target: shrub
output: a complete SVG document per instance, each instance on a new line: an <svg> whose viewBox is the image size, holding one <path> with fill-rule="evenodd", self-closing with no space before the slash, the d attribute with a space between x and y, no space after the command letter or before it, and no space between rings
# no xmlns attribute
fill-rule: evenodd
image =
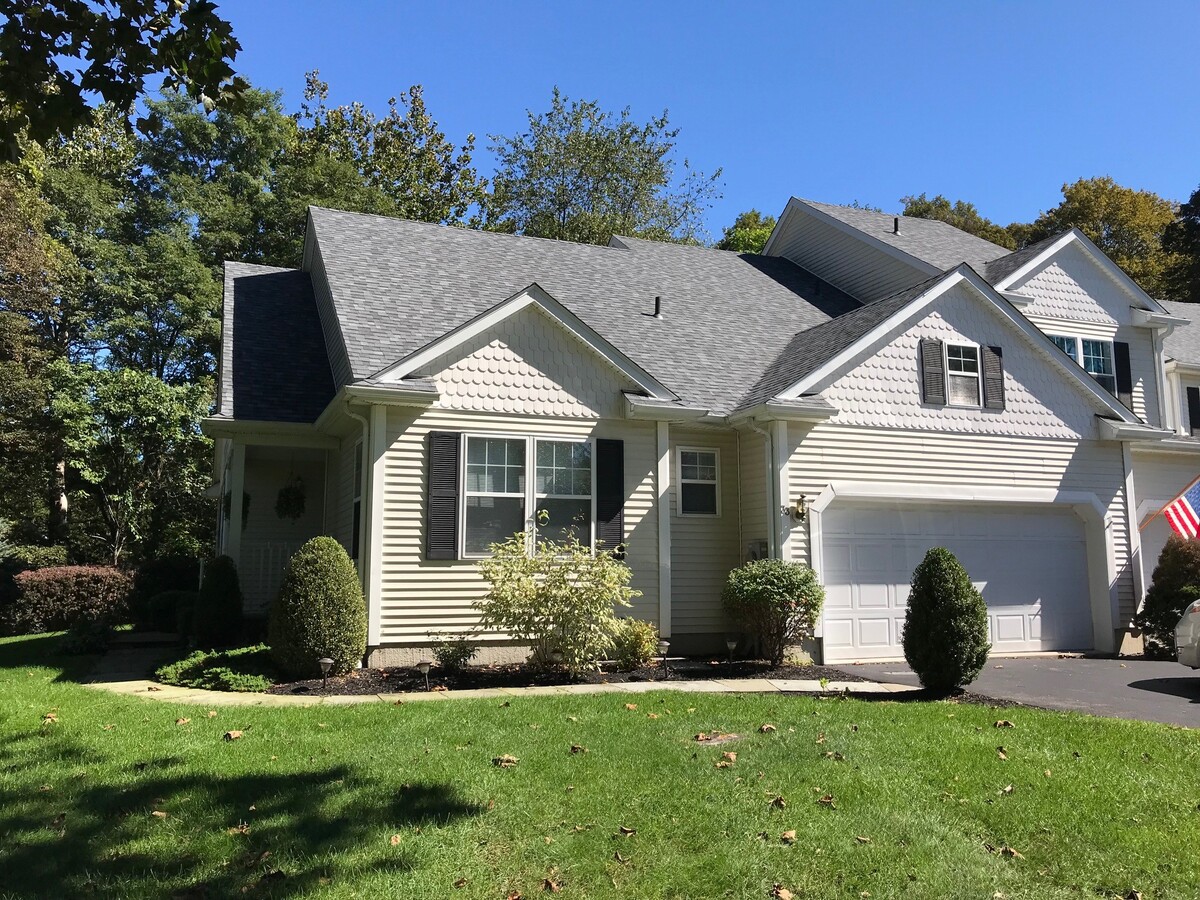
<svg viewBox="0 0 1200 900"><path fill-rule="evenodd" d="M653 623L631 618L620 618L618 622L618 628L613 640L613 659L621 671L631 671L648 665L657 654L659 638L657 626Z"/></svg>
<svg viewBox="0 0 1200 900"><path fill-rule="evenodd" d="M28 571L15 576L19 596L6 610L6 627L11 633L22 634L66 629L81 621L105 621L112 624L126 616L131 582L129 576L115 568L96 566L61 566Z"/></svg>
<svg viewBox="0 0 1200 900"><path fill-rule="evenodd" d="M530 664L543 667L551 663L554 650L562 653L562 664L572 673L596 668L597 662L611 652L618 627L613 607L630 605L630 600L641 593L628 588L632 570L609 551L593 552L571 535L563 542L541 541L532 555L527 552L525 534L518 532L506 541L491 546L492 556L479 562L479 571L490 584L489 592L476 603L482 628L505 632L531 646Z"/></svg>
<svg viewBox="0 0 1200 900"><path fill-rule="evenodd" d="M1136 618L1136 623L1147 641L1147 654L1175 657L1174 630L1187 606L1196 598L1196 592L1200 590L1200 540L1184 538L1173 533L1169 538L1160 555L1143 605Z"/></svg>
<svg viewBox="0 0 1200 900"><path fill-rule="evenodd" d="M989 651L987 609L982 597L972 584L966 571L951 552L945 548L935 547L930 549L913 573L902 640L905 658L924 686L932 690L947 691L971 683L983 668Z"/></svg>
<svg viewBox="0 0 1200 900"><path fill-rule="evenodd" d="M184 687L235 692L263 692L275 683L276 670L272 662L269 647L261 645L215 652L197 651L182 660L160 667L154 675L160 683Z"/></svg>
<svg viewBox="0 0 1200 900"><path fill-rule="evenodd" d="M0 606L7 606L15 601L19 593L14 579L20 572L55 566L65 566L67 561L66 548L58 546L47 546L12 544L0 538Z"/></svg>
<svg viewBox="0 0 1200 900"><path fill-rule="evenodd" d="M330 674L343 674L359 664L366 650L367 623L365 605L357 572L344 548L332 537L316 537L304 544L289 561L278 596L271 607L268 625L269 642L273 658L285 673L296 678L320 676L319 658L326 657L335 660Z"/></svg>
<svg viewBox="0 0 1200 900"><path fill-rule="evenodd" d="M229 556L219 556L206 565L192 624L196 641L203 647L228 646L235 641L240 633L243 607L243 600L236 565Z"/></svg>
<svg viewBox="0 0 1200 900"><path fill-rule="evenodd" d="M811 568L803 564L775 559L750 561L730 573L721 598L730 617L755 637L772 667L783 664L787 647L812 636L824 598L824 591Z"/></svg>
<svg viewBox="0 0 1200 900"><path fill-rule="evenodd" d="M133 577L133 588L130 601L131 612L135 625L147 626L166 631L176 630L177 624L173 618L168 622L152 620L151 605L155 598L167 592L180 591L196 592L200 582L200 562L194 557L183 555L169 555L148 560L136 568Z"/></svg>
<svg viewBox="0 0 1200 900"><path fill-rule="evenodd" d="M471 659L479 649L479 645L472 643L464 636L440 635L440 640L434 644L432 652L437 665L445 670L455 672L460 671L467 666Z"/></svg>
<svg viewBox="0 0 1200 900"><path fill-rule="evenodd" d="M179 633L181 638L190 637L190 621L199 602L199 592L192 590L167 590L153 596L146 605L144 624L158 631Z"/></svg>
<svg viewBox="0 0 1200 900"><path fill-rule="evenodd" d="M98 619L80 619L70 626L63 638L60 647L63 652L69 654L94 654L103 652L107 649L113 633L112 625L106 618Z"/></svg>

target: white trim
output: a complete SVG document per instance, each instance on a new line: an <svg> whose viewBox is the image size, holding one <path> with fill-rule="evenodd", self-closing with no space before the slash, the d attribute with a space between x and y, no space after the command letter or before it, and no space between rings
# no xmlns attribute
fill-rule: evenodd
<svg viewBox="0 0 1200 900"><path fill-rule="evenodd" d="M1130 558L1130 567L1133 575L1135 608L1140 610L1145 594L1145 574L1140 535L1136 513L1137 506L1134 471L1131 449L1129 443L1122 443L1121 447L1124 478L1125 505Z"/></svg>
<svg viewBox="0 0 1200 900"><path fill-rule="evenodd" d="M1075 345L1075 358L1070 357L1063 348L1059 347L1063 352L1091 378L1100 384L1098 377L1112 378L1114 387L1111 395L1115 396L1116 388L1116 376L1114 340L1110 338L1101 338L1082 335L1078 333L1051 332L1047 330L1046 334L1053 344L1055 337L1073 340ZM1085 356L1083 345L1084 341L1107 346L1107 362L1112 369L1111 373L1095 373L1088 371L1084 363Z"/></svg>
<svg viewBox="0 0 1200 900"><path fill-rule="evenodd" d="M686 446L681 445L676 447L675 459L677 482L675 493L676 501L676 514L681 517L692 518L720 518L722 514L721 461L719 447ZM696 484L713 484L715 491L715 512L711 513L695 512L685 512L683 506L683 495L682 488L685 483ZM682 452L706 453L714 455L716 478L712 481L700 479L683 479Z"/></svg>
<svg viewBox="0 0 1200 900"><path fill-rule="evenodd" d="M981 359L980 344L963 339L959 339L955 341L942 341L943 363L946 382L946 407L952 408L983 409ZM950 379L952 375L963 377L973 376L976 384L976 399L974 403L966 404L950 402ZM949 350L951 346L963 349L969 349L974 351L976 369L975 373L965 372L951 372Z"/></svg>
<svg viewBox="0 0 1200 900"><path fill-rule="evenodd" d="M656 429L657 455L657 509L659 614L658 628L661 637L669 638L671 634L672 590L671 547L671 515L670 502L671 480L671 463L669 425L666 421L658 421Z"/></svg>
<svg viewBox="0 0 1200 900"><path fill-rule="evenodd" d="M660 421L679 422L700 420L710 415L710 410L706 408L684 406L678 403L634 395L629 392L623 392L626 406L625 418Z"/></svg>
<svg viewBox="0 0 1200 900"><path fill-rule="evenodd" d="M427 366L441 356L530 306L538 307L654 398L672 400L677 399L676 395L620 351L534 282L522 291L448 332L439 338L371 376L374 381L395 383Z"/></svg>
<svg viewBox="0 0 1200 900"><path fill-rule="evenodd" d="M782 419L771 422L771 442L773 454L773 481L776 485L775 500L773 507L773 527L777 535L778 554L780 559L790 560L794 554L791 544L790 480L789 467L790 450L787 421Z"/></svg>
<svg viewBox="0 0 1200 900"><path fill-rule="evenodd" d="M1157 330L1167 330L1179 326L1185 326L1191 324L1192 319L1165 313L1159 313L1132 306L1130 306L1132 323L1135 327L1148 327Z"/></svg>
<svg viewBox="0 0 1200 900"><path fill-rule="evenodd" d="M1022 315L967 265L962 264L919 296L814 371L779 394L776 399L787 400L797 399L840 374L861 354L885 339L899 333L908 326L936 300L956 285L965 282L1006 319L1026 336L1029 341L1044 352L1046 357L1086 393L1122 422L1135 423L1139 421L1128 409L1070 360L1045 334Z"/></svg>
<svg viewBox="0 0 1200 900"><path fill-rule="evenodd" d="M382 639L382 600L383 534L385 505L387 434L387 407L382 405L371 406L370 420L369 491L369 527L366 535L367 571L368 643L371 647L379 645Z"/></svg>
<svg viewBox="0 0 1200 900"><path fill-rule="evenodd" d="M430 406L440 398L440 393L435 390L425 390L410 388L403 385L374 385L356 383L345 386L344 391L348 398L368 401L374 404L404 406Z"/></svg>

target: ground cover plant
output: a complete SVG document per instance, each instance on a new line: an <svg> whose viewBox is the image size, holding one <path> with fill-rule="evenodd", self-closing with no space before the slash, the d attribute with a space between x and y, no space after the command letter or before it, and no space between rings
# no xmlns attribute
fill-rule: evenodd
<svg viewBox="0 0 1200 900"><path fill-rule="evenodd" d="M314 707L190 706L114 695L70 683L87 661L57 655L57 637L37 636L0 641L0 892L12 897L513 897L707 897L902 898L963 897L1049 898L1193 898L1200 879L1199 743L1193 730L1040 711L938 702L870 702L832 698L672 693L573 695Z"/></svg>
<svg viewBox="0 0 1200 900"><path fill-rule="evenodd" d="M222 651L195 651L183 659L158 667L154 678L161 683L183 687L234 692L265 692L280 677L266 645L260 645Z"/></svg>

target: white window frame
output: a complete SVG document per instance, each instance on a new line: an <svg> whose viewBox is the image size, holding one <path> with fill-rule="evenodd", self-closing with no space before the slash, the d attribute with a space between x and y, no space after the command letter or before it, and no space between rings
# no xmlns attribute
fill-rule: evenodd
<svg viewBox="0 0 1200 900"><path fill-rule="evenodd" d="M721 467L720 448L716 447L686 446L677 446L675 456L677 489L676 494L676 514L681 517L694 518L720 518L722 513L721 493ZM716 509L715 513L695 512L684 512L683 507L683 487L684 483L695 484L713 484L715 488L716 502ZM715 481L696 479L683 479L682 454L685 452L710 453L714 455L715 461L716 477Z"/></svg>
<svg viewBox="0 0 1200 900"><path fill-rule="evenodd" d="M1049 337L1069 340L1074 342L1075 355L1072 360L1100 385L1105 390L1116 396L1116 373L1114 341L1110 339L1089 337L1076 334L1048 333ZM1084 363L1083 342L1084 340L1103 345L1107 348L1107 360L1112 371L1108 373L1095 373L1088 371ZM1111 391L1100 379L1100 377L1112 379L1112 387ZM1069 358L1071 354L1064 351Z"/></svg>
<svg viewBox="0 0 1200 900"><path fill-rule="evenodd" d="M575 495L544 494L536 492L536 455L538 442L546 442L588 444L591 455L590 508L588 534L588 543L594 556L596 539L596 447L594 438L578 438L562 435L503 433L499 432L463 432L459 470L458 537L459 559L475 560L489 558L489 553L468 553L466 549L466 500L468 496L522 497L524 501L524 528L527 552L533 553L538 537L536 514L538 501L545 499L583 499ZM467 462L469 441L473 439L518 440L525 442L525 489L523 493L507 493L472 491L466 489Z"/></svg>
<svg viewBox="0 0 1200 900"><path fill-rule="evenodd" d="M943 361L946 383L946 405L954 408L977 409L982 408L982 362L980 345L969 341L961 340L954 341L943 341ZM976 385L976 403L959 403L951 401L950 380L952 376L963 377L974 377ZM976 369L975 373L965 372L951 372L949 351L951 347L970 349L975 353Z"/></svg>

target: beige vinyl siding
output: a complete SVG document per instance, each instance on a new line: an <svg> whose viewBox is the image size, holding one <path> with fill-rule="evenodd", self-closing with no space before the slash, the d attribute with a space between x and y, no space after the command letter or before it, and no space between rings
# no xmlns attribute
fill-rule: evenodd
<svg viewBox="0 0 1200 900"><path fill-rule="evenodd" d="M738 435L739 447L740 527L740 553L743 560L748 558L751 543L768 540L770 528L768 513L770 491L767 478L766 447L766 437L752 431L740 431Z"/></svg>
<svg viewBox="0 0 1200 900"><path fill-rule="evenodd" d="M478 620L471 603L486 592L486 585L472 560L430 561L424 558L426 487L426 434L435 430L480 433L608 438L624 441L626 502L624 521L628 563L633 571L632 587L644 593L625 614L657 622L658 614L657 520L655 510L656 433L654 423L613 420L571 420L440 410L394 410L389 411L383 494L382 564L380 573L381 637L383 644L417 643L428 640L429 632L469 630Z"/></svg>
<svg viewBox="0 0 1200 900"><path fill-rule="evenodd" d="M740 563L739 542L740 529L738 500L737 437L733 431L672 428L670 434L672 473L672 489L670 493L671 525L671 564L672 632L677 635L722 633L726 626L720 600L721 591L728 573ZM720 493L719 516L680 515L680 475L678 463L679 447L718 451L720 462L718 489Z"/></svg>
<svg viewBox="0 0 1200 900"><path fill-rule="evenodd" d="M788 470L792 494L806 493L816 499L832 481L924 484L929 485L981 485L1094 493L1110 515L1117 570L1116 583L1120 626L1129 623L1135 611L1135 605L1124 494L1124 471L1119 443L954 434L839 426L830 422L812 426L790 423L789 428L790 457ZM807 526L798 523L791 528L790 542L795 559L810 560Z"/></svg>
<svg viewBox="0 0 1200 900"><path fill-rule="evenodd" d="M1142 560L1145 588L1149 589L1158 558L1171 532L1170 526L1160 512L1162 508L1176 498L1200 475L1200 455L1188 453L1169 453L1135 450L1133 455L1134 491L1138 506L1136 513L1137 523L1141 529Z"/></svg>
<svg viewBox="0 0 1200 900"><path fill-rule="evenodd" d="M868 243L865 237L849 235L838 228L811 215L797 212L787 218L787 230L772 248L771 255L786 258L863 302L869 302L892 294L926 279L930 275L916 266L905 262Z"/></svg>

